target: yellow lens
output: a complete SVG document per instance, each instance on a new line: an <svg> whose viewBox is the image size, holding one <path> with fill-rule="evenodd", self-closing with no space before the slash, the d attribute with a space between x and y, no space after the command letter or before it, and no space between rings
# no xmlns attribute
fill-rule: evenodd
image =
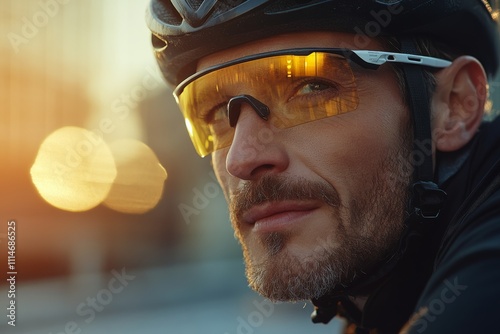
<svg viewBox="0 0 500 334"><path fill-rule="evenodd" d="M217 69L202 76L187 84L178 97L179 106L185 118L188 130L196 150L200 156L205 156L218 149L229 146L233 140L234 131L227 118L227 103L232 97L244 94L251 95L268 106L271 112L269 119L272 125L278 128L286 128L351 111L357 109L358 101L355 78L347 60L341 55L325 52L314 52L308 55L281 55L265 57Z"/></svg>

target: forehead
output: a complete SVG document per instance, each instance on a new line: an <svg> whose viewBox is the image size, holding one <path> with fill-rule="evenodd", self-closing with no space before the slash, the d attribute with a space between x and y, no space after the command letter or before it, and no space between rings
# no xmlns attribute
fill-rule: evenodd
<svg viewBox="0 0 500 334"><path fill-rule="evenodd" d="M353 34L329 32L303 32L276 36L269 38L256 41L215 53L205 57L199 60L197 68L198 71L221 63L253 54L271 51L294 48L317 47L334 47L354 49L361 49L382 50L381 45L375 40L364 37L362 45L359 41L359 37Z"/></svg>

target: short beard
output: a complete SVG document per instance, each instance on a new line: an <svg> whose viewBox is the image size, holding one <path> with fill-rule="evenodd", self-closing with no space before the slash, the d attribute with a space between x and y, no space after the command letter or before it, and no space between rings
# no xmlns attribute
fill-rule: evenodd
<svg viewBox="0 0 500 334"><path fill-rule="evenodd" d="M321 184L302 179L297 180L269 175L253 183L248 183L233 195L230 205L231 220L237 237L242 245L246 266L246 273L250 287L262 295L274 301L295 301L319 298L329 292L338 285L347 286L359 275L367 273L377 265L392 256L402 233L411 174L411 168L406 168L409 154L409 149L405 149L383 160L379 169L380 173L369 182L365 193L346 207L340 201L338 193L332 188ZM307 258L298 258L285 250L289 237L286 233L270 233L259 240L267 251L266 255L257 261L253 259L239 227L241 213L256 204L289 199L320 199L329 205L333 221L339 221L335 237L340 246L335 246L332 234L319 237Z"/></svg>
<svg viewBox="0 0 500 334"><path fill-rule="evenodd" d="M326 239L318 243L314 248L310 257L303 259L298 259L285 252L280 252L286 244L287 235L280 233L272 233L263 241L270 252L263 262L257 263L252 263L248 251L244 251L245 262L247 263L246 272L250 286L257 292L273 301L295 301L318 298L326 294L340 282L347 281L354 277L356 273L351 273L351 268L353 261L348 259L357 257L348 250L356 247L344 247L332 249Z"/></svg>

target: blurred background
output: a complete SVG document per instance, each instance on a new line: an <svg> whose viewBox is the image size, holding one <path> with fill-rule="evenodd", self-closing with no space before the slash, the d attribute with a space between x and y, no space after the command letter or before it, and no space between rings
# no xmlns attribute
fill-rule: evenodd
<svg viewBox="0 0 500 334"><path fill-rule="evenodd" d="M150 45L150 36L144 21L147 0L1 0L0 5L0 183L0 292L0 333L58 334L215 333L335 333L340 325L313 325L308 319L313 307L308 303L272 305L247 287L241 253L230 226L224 199L211 171L209 158L201 159L195 154L171 94L158 73ZM9 221L16 221L15 277L16 327L8 325L9 290L7 249ZM492 97L499 106L500 84L492 82Z"/></svg>
<svg viewBox="0 0 500 334"><path fill-rule="evenodd" d="M0 333L177 333L302 333L306 332L331 333L335 326L313 325L308 318L313 308L309 304L271 305L247 287L240 250L229 224L223 195L211 172L209 158L201 159L194 152L171 94L158 73L150 45L150 36L144 21L147 0L1 0L0 5L0 141L0 265L1 271L0 298L1 310ZM15 281L15 299L9 296L7 246L8 221L16 221ZM8 325L9 302L16 301L15 327Z"/></svg>

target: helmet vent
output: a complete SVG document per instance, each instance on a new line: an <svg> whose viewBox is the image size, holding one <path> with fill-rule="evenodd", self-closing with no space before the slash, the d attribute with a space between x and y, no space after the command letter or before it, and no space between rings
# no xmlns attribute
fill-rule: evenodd
<svg viewBox="0 0 500 334"><path fill-rule="evenodd" d="M189 5L194 11L197 11L203 2L203 0L186 0L186 1Z"/></svg>
<svg viewBox="0 0 500 334"><path fill-rule="evenodd" d="M170 25L180 25L182 22L182 18L176 8L172 5L171 1L155 1L151 3L153 6L152 11L157 15L160 20L169 24Z"/></svg>
<svg viewBox="0 0 500 334"><path fill-rule="evenodd" d="M157 35L152 34L152 44L153 48L157 51L160 51L167 47L167 42L163 40L156 36Z"/></svg>

